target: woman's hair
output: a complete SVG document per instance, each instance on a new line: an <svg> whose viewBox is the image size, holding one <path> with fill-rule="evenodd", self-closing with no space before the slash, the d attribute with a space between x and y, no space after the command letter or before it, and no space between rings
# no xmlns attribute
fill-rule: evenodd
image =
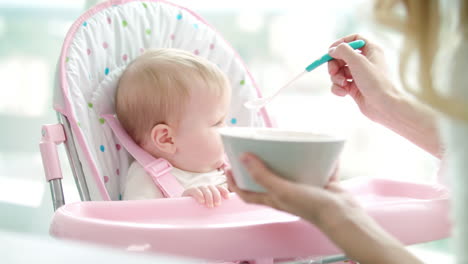
<svg viewBox="0 0 468 264"><path fill-rule="evenodd" d="M468 121L468 106L456 98L449 98L441 94L436 90L433 79L434 61L440 45L442 14L439 0L376 0L375 7L375 14L379 22L392 28L402 33L404 37L403 49L401 49L400 70L400 75L404 88L410 92L422 101L432 106L439 111L452 117ZM462 40L468 37L468 0L460 0L459 14L454 13L450 15L458 15L457 34L461 34ZM417 77L420 87L419 91L410 88L407 78L408 68L410 62L413 55L417 57L418 67Z"/></svg>

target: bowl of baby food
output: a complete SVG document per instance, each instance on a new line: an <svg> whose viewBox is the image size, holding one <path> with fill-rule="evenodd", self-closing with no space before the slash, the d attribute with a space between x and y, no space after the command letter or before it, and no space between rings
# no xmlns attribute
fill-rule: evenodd
<svg viewBox="0 0 468 264"><path fill-rule="evenodd" d="M264 188L259 185L254 181L241 163L239 158L243 153L248 152L253 153L263 160L270 169L277 174L289 180L310 185L319 186L324 186L328 181L336 165L339 156L344 146L345 138L341 136L328 133L321 133L313 132L284 130L273 128L235 127L224 127L219 130L225 149L227 155L231 164L234 177L236 183L241 189L259 192L265 192Z"/></svg>

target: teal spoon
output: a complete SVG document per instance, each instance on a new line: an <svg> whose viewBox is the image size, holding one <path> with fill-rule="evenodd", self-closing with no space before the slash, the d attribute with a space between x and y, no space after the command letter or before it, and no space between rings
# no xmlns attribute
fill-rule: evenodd
<svg viewBox="0 0 468 264"><path fill-rule="evenodd" d="M243 105L249 109L261 109L270 102L283 90L288 87L298 79L306 73L310 72L318 67L323 64L329 61L335 59L327 53L323 56L312 63L305 68L305 71L302 72L283 86L274 94L270 97L260 98L248 101ZM351 42L347 44L354 49L358 49L365 46L365 41L361 40Z"/></svg>

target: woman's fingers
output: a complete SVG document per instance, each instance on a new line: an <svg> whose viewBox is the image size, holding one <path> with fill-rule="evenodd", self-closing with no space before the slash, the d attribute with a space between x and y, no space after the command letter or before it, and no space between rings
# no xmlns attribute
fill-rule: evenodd
<svg viewBox="0 0 468 264"><path fill-rule="evenodd" d="M358 88L354 80L350 81L349 81L345 89L347 90L349 95L357 102L359 107L361 107L363 104L363 99L364 99L361 92Z"/></svg>
<svg viewBox="0 0 468 264"><path fill-rule="evenodd" d="M344 66L340 66L340 68L334 69L333 72L329 70L330 75L331 82L339 86L346 86L347 82L347 80L352 79L353 79L353 75L352 77L349 67L346 65L342 65ZM329 68L330 70L330 67L333 67L331 65Z"/></svg>
<svg viewBox="0 0 468 264"><path fill-rule="evenodd" d="M352 34L341 38L337 40L333 43L330 46L330 48L337 46L342 43L345 42L347 43L358 40L364 40L367 44L368 40L367 39L358 34Z"/></svg>
<svg viewBox="0 0 468 264"><path fill-rule="evenodd" d="M342 60L341 60L333 59L335 60L330 60L328 63L328 71L330 75L333 75L338 73L340 69L346 65L346 62Z"/></svg>
<svg viewBox="0 0 468 264"><path fill-rule="evenodd" d="M229 170L226 172L227 182L230 190L238 194L241 198L247 202L253 202L254 198L255 195L252 195L253 193L240 189L235 182L233 175L232 170Z"/></svg>
<svg viewBox="0 0 468 264"><path fill-rule="evenodd" d="M347 65L351 66L352 67L357 67L361 66L362 68L362 64L366 61L364 56L361 54L357 52L347 44L343 43L337 46L330 49L329 52L330 56L331 56L336 59L345 61Z"/></svg>
<svg viewBox="0 0 468 264"><path fill-rule="evenodd" d="M265 193L253 192L240 189L236 184L231 170L230 170L226 173L228 185L230 190L234 191L241 199L248 203L267 205L272 207L276 207L272 202L271 198L268 197L272 195L272 193Z"/></svg>
<svg viewBox="0 0 468 264"><path fill-rule="evenodd" d="M338 193L345 192L345 190L340 186L339 182L333 181L329 182L325 187L325 189L326 189L330 191Z"/></svg>
<svg viewBox="0 0 468 264"><path fill-rule="evenodd" d="M334 168L332 173L331 174L329 181L329 183L332 182L338 182L339 180L339 164L337 163Z"/></svg>
<svg viewBox="0 0 468 264"><path fill-rule="evenodd" d="M272 173L261 160L254 155L250 153L244 153L241 157L241 161L248 171L249 173L256 182L264 187L268 191L278 192L282 190L288 182L285 180Z"/></svg>
<svg viewBox="0 0 468 264"><path fill-rule="evenodd" d="M340 68L340 66L337 60L332 60L328 62L328 71L330 75L332 75L337 74Z"/></svg>
<svg viewBox="0 0 468 264"><path fill-rule="evenodd" d="M330 45L330 49L331 48L335 47L344 42L347 43L358 40L364 40L366 43L366 45L360 49L362 51L363 55L366 55L369 49L369 46L373 46L373 45L369 40L358 34L352 34L339 39Z"/></svg>
<svg viewBox="0 0 468 264"><path fill-rule="evenodd" d="M342 67L342 71L344 76L345 76L345 78L349 80L349 79L353 79L353 77L349 68L346 64L345 66Z"/></svg>
<svg viewBox="0 0 468 264"><path fill-rule="evenodd" d="M332 75L331 74L330 79L332 82L334 84L341 87L345 86L345 85L347 81L346 77L341 73L337 73L339 74Z"/></svg>
<svg viewBox="0 0 468 264"><path fill-rule="evenodd" d="M348 95L348 92L346 88L339 86L335 84L333 84L331 88L332 93L333 93L338 96L344 97L344 96Z"/></svg>

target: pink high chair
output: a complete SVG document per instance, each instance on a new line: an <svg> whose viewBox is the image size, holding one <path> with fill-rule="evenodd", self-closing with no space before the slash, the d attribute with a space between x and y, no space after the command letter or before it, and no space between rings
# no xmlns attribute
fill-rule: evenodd
<svg viewBox="0 0 468 264"><path fill-rule="evenodd" d="M284 260L303 260L325 256L323 264L345 259L339 256L340 252L318 229L300 218L265 207L245 204L234 194L219 207L210 209L200 205L189 197L138 201L119 201L130 161L135 157L153 176L154 182L169 197L178 197L181 190L170 173L170 164L163 160L156 160L140 149L125 133L114 116L114 93L119 76L128 63L148 48L169 47L189 50L214 62L229 76L233 89L232 102L228 120L231 126L272 126L266 110L254 114L242 106L245 101L260 96L256 84L240 58L230 46L206 21L190 10L161 0L114 0L97 5L78 18L66 36L59 62L53 109L58 112L59 124L43 125L40 147L47 179L51 186L55 212L49 233L56 238L77 240L108 245L126 250L152 252L198 258L210 261L232 261L243 260L259 264L278 262ZM406 244L420 243L449 237L450 224L448 218L449 193L443 185L427 185L378 179L345 182L345 187L356 196L363 206L386 230ZM61 183L62 176L56 146L64 143L82 202L65 204Z"/></svg>

